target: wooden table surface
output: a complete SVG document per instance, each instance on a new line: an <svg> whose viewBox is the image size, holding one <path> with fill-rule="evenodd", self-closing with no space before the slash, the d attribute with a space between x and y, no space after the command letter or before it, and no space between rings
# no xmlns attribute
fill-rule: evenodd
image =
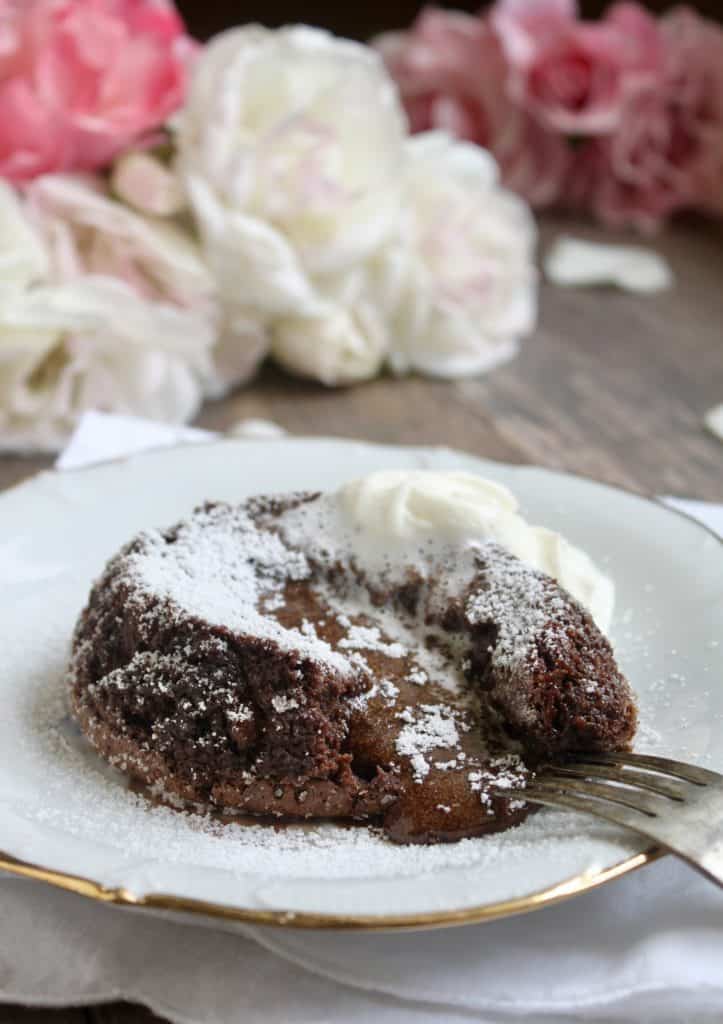
<svg viewBox="0 0 723 1024"><path fill-rule="evenodd" d="M676 277L675 288L658 296L641 297L610 290L569 290L542 286L540 326L515 361L481 378L452 383L384 378L351 390L333 391L291 380L270 369L253 386L205 409L198 423L221 431L243 416L273 419L292 432L334 435L390 442L441 443L500 460L531 463L573 471L646 493L671 493L723 501L723 444L705 431L702 417L708 408L723 401L723 231L720 226L693 220L678 223L651 243L669 259ZM0 1007L0 1024L138 1024L156 1019L142 1008L118 1004L99 1008L55 1011ZM0 459L0 487L8 486L48 465L51 460L10 458ZM614 235L549 217L543 225L543 245L562 229L611 241Z"/></svg>

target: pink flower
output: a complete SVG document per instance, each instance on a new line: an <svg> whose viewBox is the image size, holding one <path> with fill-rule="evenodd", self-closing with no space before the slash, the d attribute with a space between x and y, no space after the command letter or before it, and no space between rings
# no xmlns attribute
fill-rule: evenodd
<svg viewBox="0 0 723 1024"><path fill-rule="evenodd" d="M376 43L399 87L413 131L438 129L488 148L500 164L505 183L535 205L546 205L558 200L570 160L565 141L542 127L524 110L514 105L506 91L507 63L499 41L489 23L478 17L426 7L409 31L382 35Z"/></svg>
<svg viewBox="0 0 723 1024"><path fill-rule="evenodd" d="M682 7L664 18L661 24L664 52L664 66L660 80L630 95L624 104L619 129L611 136L593 141L581 150L571 173L569 195L595 212L605 222L614 225L630 224L642 230L651 230L674 211L691 206L723 206L723 30Z"/></svg>
<svg viewBox="0 0 723 1024"><path fill-rule="evenodd" d="M690 8L680 6L661 20L668 58L666 79L668 84L668 100L676 116L675 123L678 165L691 179L690 189L695 193L695 205L712 208L723 213L723 28L700 17ZM686 151L682 161L679 146Z"/></svg>
<svg viewBox="0 0 723 1024"><path fill-rule="evenodd" d="M86 170L103 166L130 144L144 141L182 102L185 89L188 59L195 46L185 34L182 21L169 0L0 0L0 175L18 183L52 170Z"/></svg>
<svg viewBox="0 0 723 1024"><path fill-rule="evenodd" d="M408 31L384 34L377 41L377 46L401 91L413 132L435 128L483 145L488 143L492 127L489 120L496 115L488 100L489 80L499 71L501 54L489 29L480 18L458 12L450 12L430 7L424 9Z"/></svg>
<svg viewBox="0 0 723 1024"><path fill-rule="evenodd" d="M618 125L625 99L631 90L655 79L661 64L661 40L656 21L635 3L615 4L600 23L586 23L578 20L575 0L499 0L492 14L492 21L501 41L511 69L509 83L511 98L528 109L539 122L554 131L571 135L608 133Z"/></svg>

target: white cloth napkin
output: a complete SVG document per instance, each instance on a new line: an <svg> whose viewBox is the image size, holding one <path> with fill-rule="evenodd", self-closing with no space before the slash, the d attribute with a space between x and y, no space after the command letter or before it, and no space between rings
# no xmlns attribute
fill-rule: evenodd
<svg viewBox="0 0 723 1024"><path fill-rule="evenodd" d="M723 894L672 857L572 901L528 915L479 926L422 933L377 934L323 933L251 928L232 934L98 905L35 883L0 876L0 1002L19 1002L37 1006L80 1005L115 999L142 1002L178 1024L361 1024L454 1024L473 1021L482 1024L571 1024L578 1021L615 1024L719 1024L723 1018ZM59 464L75 466L120 455L128 421L96 416L82 425ZM139 451L145 435L149 447L205 439L151 424L148 433L134 420L131 450ZM671 498L666 500L723 533L723 507ZM268 425L251 424L247 434L273 436Z"/></svg>
<svg viewBox="0 0 723 1024"><path fill-rule="evenodd" d="M179 427L131 416L94 412L85 413L67 445L54 464L58 470L75 469L149 450L212 440L219 437L217 433L197 428ZM285 431L277 424L267 420L250 418L239 420L226 432L226 436L241 439L257 440L274 439L284 435Z"/></svg>

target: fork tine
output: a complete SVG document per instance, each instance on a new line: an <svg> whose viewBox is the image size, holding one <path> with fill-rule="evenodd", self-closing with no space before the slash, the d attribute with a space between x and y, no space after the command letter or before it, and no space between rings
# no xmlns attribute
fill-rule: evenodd
<svg viewBox="0 0 723 1024"><path fill-rule="evenodd" d="M591 815L624 827L647 834L646 824L649 818L621 805L593 799L586 799L582 796L565 792L553 787L539 786L535 784L520 792L520 796L531 802L553 807L573 810Z"/></svg>
<svg viewBox="0 0 723 1024"><path fill-rule="evenodd" d="M610 764L614 765L639 767L664 774L679 778L700 786L723 782L723 777L717 773L689 764L666 758L629 752L621 753L587 753L575 754L576 761L581 763Z"/></svg>
<svg viewBox="0 0 723 1024"><path fill-rule="evenodd" d="M614 803L651 817L657 817L664 808L660 798L615 784L602 783L563 776L545 769L534 781L534 785L556 786L566 793L578 794Z"/></svg>
<svg viewBox="0 0 723 1024"><path fill-rule="evenodd" d="M583 778L608 780L643 789L679 802L683 802L690 791L685 783L653 773L640 771L611 764L599 764L574 761L561 765L551 766L555 775L579 779Z"/></svg>

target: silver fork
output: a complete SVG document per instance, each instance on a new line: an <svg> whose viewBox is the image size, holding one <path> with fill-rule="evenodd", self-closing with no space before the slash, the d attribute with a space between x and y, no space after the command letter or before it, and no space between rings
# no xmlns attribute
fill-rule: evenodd
<svg viewBox="0 0 723 1024"><path fill-rule="evenodd" d="M584 812L636 831L676 854L723 888L723 775L692 765L661 757L630 753L579 754L563 764L547 765L535 774L524 790L516 791L514 795L530 802ZM503 795L510 797L510 790L505 790Z"/></svg>

